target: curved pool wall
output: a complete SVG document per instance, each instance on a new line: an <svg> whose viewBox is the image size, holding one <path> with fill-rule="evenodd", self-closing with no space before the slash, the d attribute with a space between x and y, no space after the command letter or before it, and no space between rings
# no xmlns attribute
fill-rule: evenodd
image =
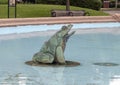
<svg viewBox="0 0 120 85"><path fill-rule="evenodd" d="M5 34L20 33L25 33L39 31L55 30L57 30L61 28L61 26L66 25L64 24L56 24L52 25L32 25L22 26L8 27L0 27L0 34ZM81 28L79 29L93 28L114 28L112 27L116 28L114 27L120 27L120 23L118 22L110 22L108 23L85 23L73 24L73 29L77 29Z"/></svg>
<svg viewBox="0 0 120 85"><path fill-rule="evenodd" d="M65 56L66 60L68 60L77 61L81 63L81 65L76 67L43 67L29 66L24 63L25 62L32 59L33 54L40 50L41 47L44 42L49 39L51 35L49 36L46 34L46 36L36 36L11 39L5 39L7 40L1 39L0 42L0 85L120 85L120 51L120 28L119 23L111 23L113 24L107 23L97 23L98 25L97 25L93 23L86 23L82 24L79 25L81 25L88 26L88 30L87 27L82 29L76 29L74 28L79 28L81 26L72 27L79 33L77 33L71 37L67 44L67 47L65 52ZM10 33L9 30L16 29L15 30L20 27L21 29L25 29L27 28L25 27L30 27L32 29L40 28L42 26L46 26L50 29L52 25L38 25L36 26L19 26L15 28L16 27L5 28L3 29L8 29L8 32L0 35L0 37L5 37L6 35L11 36L13 35L7 35ZM115 63L119 65L117 66L104 66L94 65L94 63L99 63L106 62ZM24 32L27 30L23 30L22 32L17 31L19 32L12 31L14 34L14 36L20 35L20 37L22 33L28 34L28 32ZM37 32L41 34L52 32L50 31L46 31L48 32L42 30L42 32ZM52 27L57 27L59 28L63 25L55 25ZM98 26L100 27L92 27L89 25L96 26L100 25ZM33 33L38 33L34 31L29 31ZM107 24L111 25L112 26L107 26ZM104 24L104 26L102 25L100 24Z"/></svg>

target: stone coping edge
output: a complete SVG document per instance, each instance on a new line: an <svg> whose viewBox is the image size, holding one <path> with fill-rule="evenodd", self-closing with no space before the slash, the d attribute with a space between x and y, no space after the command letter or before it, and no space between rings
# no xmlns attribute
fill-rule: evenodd
<svg viewBox="0 0 120 85"><path fill-rule="evenodd" d="M71 17L48 17L34 18L14 18L4 19L0 19L0 27L3 27L16 26L31 25L37 25L52 24L65 24L80 23L95 23L102 22L100 23L105 22L118 22L118 20L117 20L112 16L75 16Z"/></svg>

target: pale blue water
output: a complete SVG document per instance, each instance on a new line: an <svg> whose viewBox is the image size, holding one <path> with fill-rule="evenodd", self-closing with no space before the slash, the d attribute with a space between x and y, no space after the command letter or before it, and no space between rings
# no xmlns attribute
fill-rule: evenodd
<svg viewBox="0 0 120 85"><path fill-rule="evenodd" d="M76 67L41 67L29 66L23 63L26 61L28 61L32 59L33 54L37 52L41 47L44 42L50 38L50 36L35 36L27 38L10 39L6 40L0 40L0 85L120 85L120 65L116 66L101 66L95 65L92 63L103 62L109 62L113 63L120 64L120 30L119 28L120 26L116 26L117 28L106 27L109 29L111 29L114 31L110 32L91 32L91 29L87 29L87 33L82 33L76 34L70 38L70 39L67 44L65 55L66 60L68 60L77 61L81 63L81 65ZM101 27L101 31L105 29ZM2 35L3 38L6 35ZM97 30L97 28L93 28L95 29ZM21 27L24 28L24 26Z"/></svg>

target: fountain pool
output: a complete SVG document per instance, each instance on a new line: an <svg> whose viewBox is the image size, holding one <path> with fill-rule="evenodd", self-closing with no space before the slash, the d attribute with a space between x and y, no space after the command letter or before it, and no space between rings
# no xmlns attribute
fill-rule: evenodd
<svg viewBox="0 0 120 85"><path fill-rule="evenodd" d="M66 60L77 61L81 63L81 65L80 66L72 67L67 67L59 66L61 67L43 66L40 67L36 66L30 66L25 64L25 62L31 60L34 53L35 53L40 50L41 47L44 42L49 39L52 34L56 32L56 30L61 28L62 24L56 25L31 25L27 26L7 27L1 27L0 30L0 85L120 85L120 32L120 23L116 23L113 22L109 23L92 23L72 24L74 25L73 30L76 30L76 34L72 36L67 44L65 55Z"/></svg>

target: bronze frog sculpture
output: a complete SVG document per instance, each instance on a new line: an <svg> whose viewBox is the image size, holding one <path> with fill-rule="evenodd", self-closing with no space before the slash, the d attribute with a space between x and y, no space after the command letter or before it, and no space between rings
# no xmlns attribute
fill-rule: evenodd
<svg viewBox="0 0 120 85"><path fill-rule="evenodd" d="M64 52L66 45L67 42L70 36L71 36L76 32L74 31L70 33L69 34L70 29L71 31L72 25L67 25L69 26L64 26L57 32L47 41L45 42L40 50L40 51L35 54L34 55L32 59L34 62L47 63L51 63L49 64L55 63L62 64L66 64L65 58L64 56Z"/></svg>

